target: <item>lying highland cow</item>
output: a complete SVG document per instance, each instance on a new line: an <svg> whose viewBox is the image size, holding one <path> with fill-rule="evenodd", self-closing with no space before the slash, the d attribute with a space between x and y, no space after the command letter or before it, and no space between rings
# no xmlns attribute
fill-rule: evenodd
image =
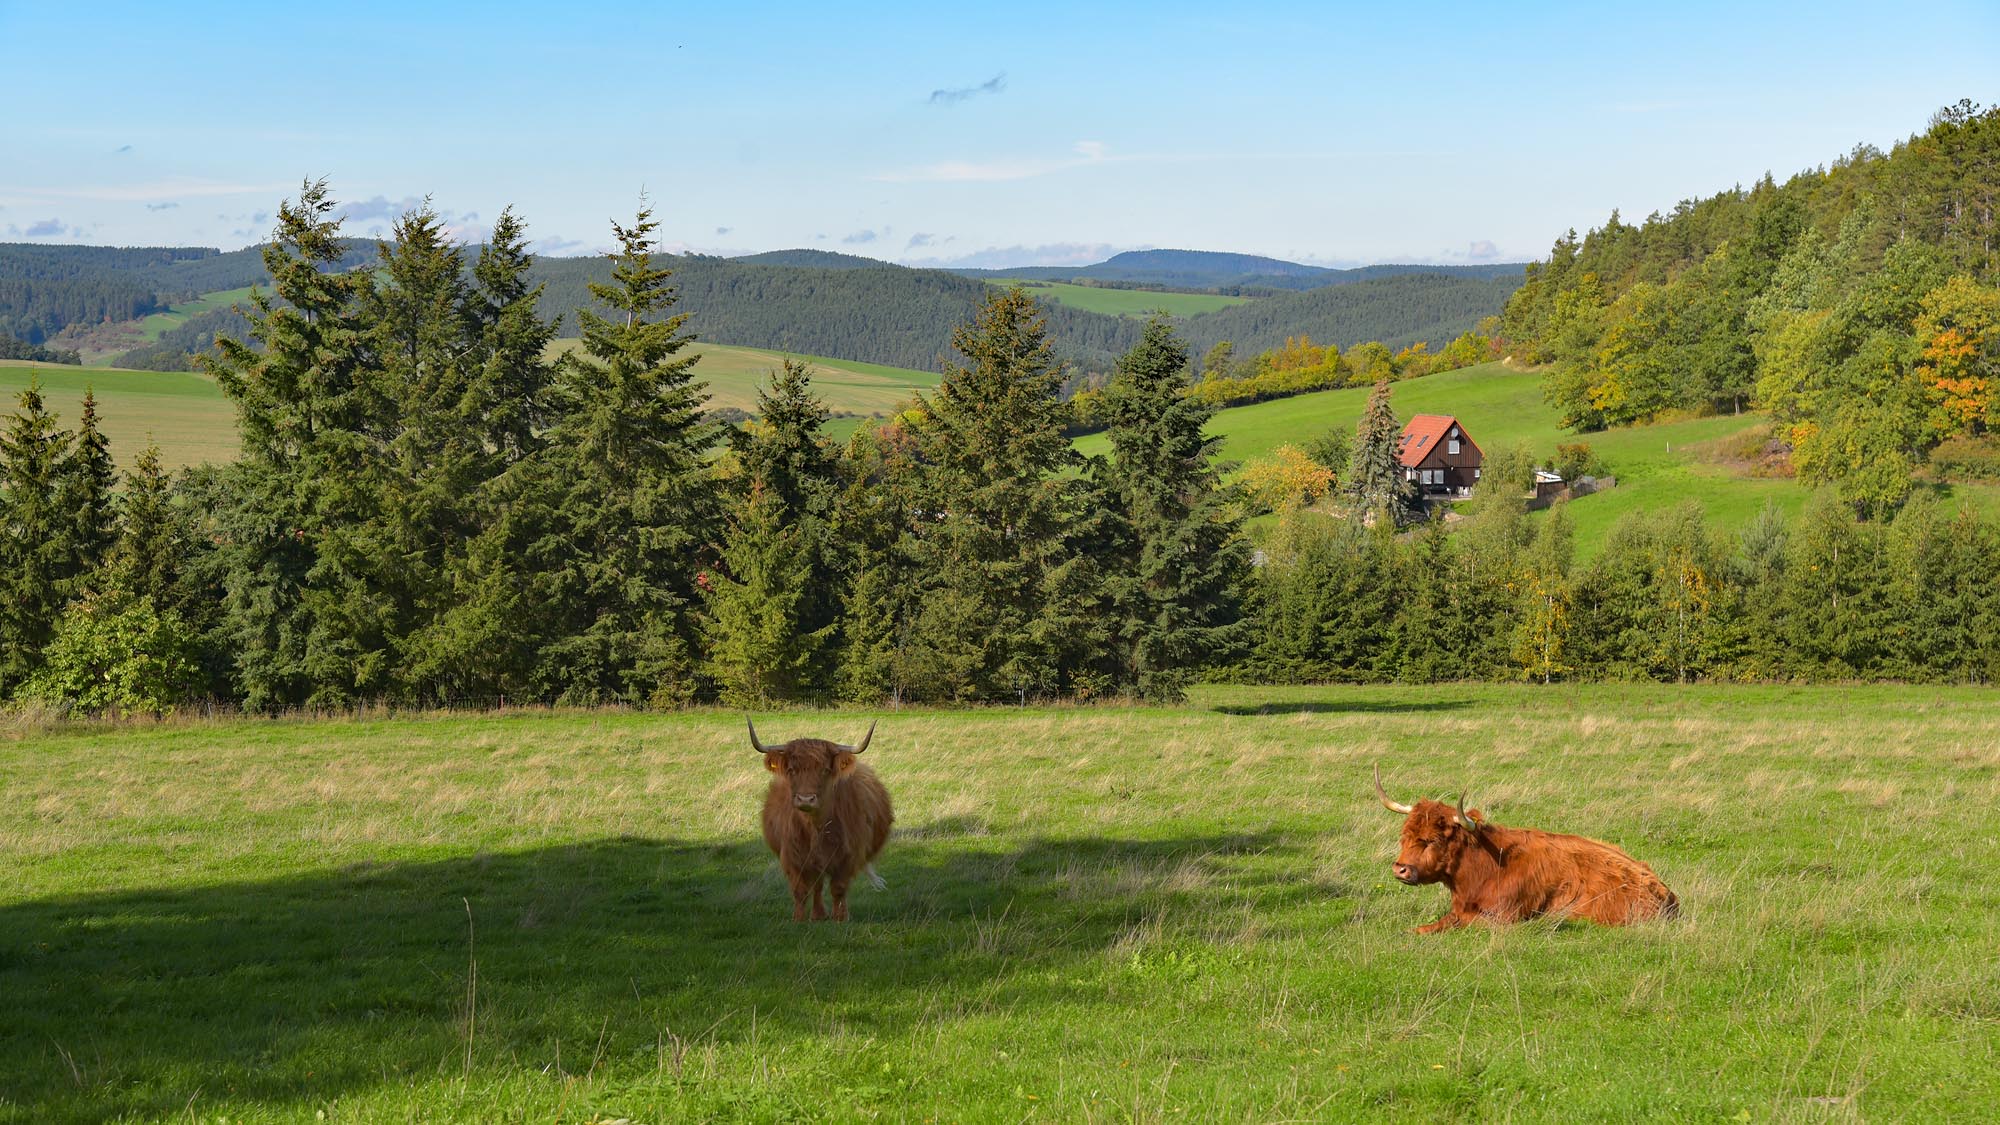
<svg viewBox="0 0 2000 1125"><path fill-rule="evenodd" d="M1503 924L1543 915L1583 918L1610 926L1677 915L1678 900L1649 867L1614 846L1591 839L1530 829L1504 828L1485 820L1478 810L1466 811L1462 794L1456 807L1425 799L1413 806L1391 802L1383 788L1378 765L1375 769L1375 789L1383 806L1406 816L1399 855L1393 869L1396 878L1407 885L1442 883L1451 894L1449 909L1439 920L1417 928L1418 933L1434 933L1482 920Z"/></svg>
<svg viewBox="0 0 2000 1125"><path fill-rule="evenodd" d="M806 921L808 898L814 920L830 916L821 896L823 882L831 889L833 921L847 921L846 896L852 879L864 870L878 888L884 885L871 866L888 837L893 817L888 794L871 768L857 760L872 739L874 723L857 747L804 737L774 747L762 744L750 722L750 740L774 776L767 791L762 818L764 838L779 859L793 896L795 921Z"/></svg>

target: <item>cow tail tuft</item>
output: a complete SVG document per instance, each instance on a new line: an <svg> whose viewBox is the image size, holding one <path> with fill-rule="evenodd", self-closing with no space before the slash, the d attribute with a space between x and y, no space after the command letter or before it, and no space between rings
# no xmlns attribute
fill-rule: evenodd
<svg viewBox="0 0 2000 1125"><path fill-rule="evenodd" d="M872 863L866 866L865 872L873 888L878 891L886 889L887 883L877 872Z"/></svg>

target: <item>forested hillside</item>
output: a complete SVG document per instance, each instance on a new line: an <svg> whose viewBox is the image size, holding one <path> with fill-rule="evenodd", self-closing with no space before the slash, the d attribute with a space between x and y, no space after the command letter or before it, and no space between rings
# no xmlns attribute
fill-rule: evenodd
<svg viewBox="0 0 2000 1125"><path fill-rule="evenodd" d="M894 263L860 256L830 251L802 248L795 248L738 256L729 260L755 265L789 266L832 269L869 269L893 267Z"/></svg>
<svg viewBox="0 0 2000 1125"><path fill-rule="evenodd" d="M736 259L699 255L663 256L686 308L697 315L704 340L935 371L952 334L988 297L988 282L948 271L909 268L826 251L788 250ZM1395 349L1424 340L1439 348L1500 308L1519 276L1484 277L1498 266L1449 270L1392 265L1337 272L1243 255L1150 251L1116 257L1103 268L1135 277L1150 269L1195 279L1220 274L1172 273L1186 262L1229 269L1285 267L1326 281L1323 287L1273 296L1181 320L1187 339L1203 351L1227 339L1244 355L1282 346L1287 339L1306 336L1344 348L1375 339ZM104 323L134 321L192 296L267 282L259 248L223 253L197 248L128 251L92 247L0 246L0 316L19 320L13 335L30 344ZM1085 372L1102 375L1138 339L1142 325L1132 319L1056 303L1048 309L1050 334L1059 358ZM117 366L180 371L219 334L240 338L248 324L240 313L227 308L204 312L164 331L115 356ZM547 287L539 311L573 332L577 310L590 305L589 283L610 278L608 259L536 257L531 276ZM378 245L371 239L341 239L340 269L376 263ZM99 332L97 355L122 346L117 333Z"/></svg>
<svg viewBox="0 0 2000 1125"><path fill-rule="evenodd" d="M30 344L44 344L68 327L134 320L202 294L268 282L260 247L229 252L203 247L128 248L0 243L0 332ZM342 266L353 266L373 259L376 245L372 239L342 239Z"/></svg>
<svg viewBox="0 0 2000 1125"><path fill-rule="evenodd" d="M1230 292L1265 290L1306 290L1407 273L1427 273L1481 279L1521 276L1521 263L1501 263L1466 266L1384 264L1347 269L1320 267L1260 256L1207 251L1161 249L1123 252L1097 264L1070 267L966 268L952 270L966 276L1116 284Z"/></svg>
<svg viewBox="0 0 2000 1125"><path fill-rule="evenodd" d="M1384 276L1262 299L1182 321L1184 335L1200 350L1225 340L1233 342L1239 351L1260 351L1281 346L1288 337L1305 335L1346 348L1373 339L1395 349L1424 340L1439 348L1449 339L1475 328L1479 321L1500 309L1519 283L1518 275L1487 280L1423 273Z"/></svg>
<svg viewBox="0 0 2000 1125"><path fill-rule="evenodd" d="M1937 112L1926 130L1884 152L1864 144L1827 166L1682 203L1634 227L1617 214L1579 240L1572 231L1556 242L1549 260L1529 265L1525 283L1507 305L1503 330L1517 356L1550 365L1546 391L1573 428L1592 429L1647 419L1672 411L1768 410L1802 480L1834 483L1844 498L1879 515L1902 503L1932 452L1947 442L1958 465L1990 462L2000 375L2000 236L2000 112L1966 101Z"/></svg>

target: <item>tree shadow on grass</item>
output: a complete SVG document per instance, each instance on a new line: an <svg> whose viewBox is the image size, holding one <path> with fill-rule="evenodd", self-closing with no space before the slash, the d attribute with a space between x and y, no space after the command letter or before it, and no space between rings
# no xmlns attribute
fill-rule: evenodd
<svg viewBox="0 0 2000 1125"><path fill-rule="evenodd" d="M851 925L793 924L782 878L760 841L719 844L623 837L515 853L369 863L260 882L106 893L0 907L0 993L11 1012L0 1025L0 1120L96 1119L184 1113L195 1100L233 1100L302 1111L381 1084L530 1073L575 1074L673 1042L793 1042L841 1025L862 1034L897 1035L947 996L1012 1008L1062 1000L1062 969L1120 948L1164 914L1184 922L1344 893L1297 877L1304 861L1269 833L1151 839L1010 839L932 834L920 826L879 862L889 890L856 889Z"/></svg>
<svg viewBox="0 0 2000 1125"><path fill-rule="evenodd" d="M1388 714L1456 711L1474 706L1473 700L1439 699L1416 701L1374 700L1331 701L1277 701L1255 704L1223 704L1212 707L1215 712L1236 716L1261 716L1291 714Z"/></svg>

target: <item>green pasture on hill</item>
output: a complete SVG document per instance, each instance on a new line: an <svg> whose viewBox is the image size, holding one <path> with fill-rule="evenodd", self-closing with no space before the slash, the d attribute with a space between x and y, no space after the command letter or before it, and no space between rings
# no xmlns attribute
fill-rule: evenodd
<svg viewBox="0 0 2000 1125"><path fill-rule="evenodd" d="M100 330L87 341L83 353L86 362L98 362L132 348L158 341L165 332L179 327L194 317L212 311L240 304L247 308L249 299L257 287L244 287L236 289L212 292L175 304L165 311L151 314L138 320Z"/></svg>
<svg viewBox="0 0 2000 1125"><path fill-rule="evenodd" d="M1023 279L1001 278L988 283L1002 287L1022 286L1034 296L1089 312L1126 316L1145 316L1160 310L1175 316L1191 316L1245 303L1252 298L1214 294L1162 292L1077 285L1069 283Z"/></svg>
<svg viewBox="0 0 2000 1125"><path fill-rule="evenodd" d="M2000 1099L2000 853L2000 696L1989 689L1449 685L1204 690L1186 707L759 714L761 734L851 739L880 717L869 758L894 795L898 828L878 863L888 889L855 891L852 924L794 925L784 883L756 828L765 776L734 713L566 713L48 726L17 718L0 741L0 973L0 1121L826 1121L1952 1120ZM1377 761L1399 800L1469 791L1492 820L1606 838L1653 866L1686 906L1682 919L1619 929L1549 922L1418 937L1447 895L1390 878L1400 820L1374 803L1368 773Z"/></svg>
<svg viewBox="0 0 2000 1125"><path fill-rule="evenodd" d="M149 441L159 445L163 463L171 472L185 466L234 460L240 447L236 411L212 378L196 373L138 371L0 360L0 413L11 415L18 409L18 397L33 378L39 378L46 407L59 416L59 425L74 430L86 389L95 391L102 430L110 440L112 455L120 466L128 469Z"/></svg>
<svg viewBox="0 0 2000 1125"><path fill-rule="evenodd" d="M865 362L809 356L791 355L793 359L809 363L813 370L812 388L830 410L860 415L886 415L899 410L917 392L936 386L940 378L937 374ZM681 354L700 353L695 375L708 384L712 407L733 407L753 412L757 409L757 392L768 384L768 375L780 367L788 352L717 344L702 341L691 345ZM580 347L579 339L563 338L550 344L551 355ZM833 431L843 437L858 424L850 420L837 419Z"/></svg>
<svg viewBox="0 0 2000 1125"><path fill-rule="evenodd" d="M1553 457L1558 443L1587 442L1619 483L1614 489L1578 499L1569 506L1580 554L1592 555L1615 521L1629 511L1665 509L1690 498L1698 502L1715 526L1738 528L1769 502L1794 515L1803 508L1810 492L1792 479L1747 476L1733 455L1768 420L1759 413L1713 416L1585 434L1564 430L1542 395L1540 374L1492 363L1393 384L1392 404L1400 419L1419 413L1455 414L1488 456L1523 442L1544 462ZM1223 458L1238 463L1267 457L1281 444L1301 445L1337 426L1353 432L1371 388L1355 387L1279 399L1218 411L1209 430L1224 437ZM1968 504L1988 514L2000 513L2000 489L1990 485L1957 485L1945 490L1948 502ZM1076 443L1085 454L1108 452L1108 439L1097 433Z"/></svg>

